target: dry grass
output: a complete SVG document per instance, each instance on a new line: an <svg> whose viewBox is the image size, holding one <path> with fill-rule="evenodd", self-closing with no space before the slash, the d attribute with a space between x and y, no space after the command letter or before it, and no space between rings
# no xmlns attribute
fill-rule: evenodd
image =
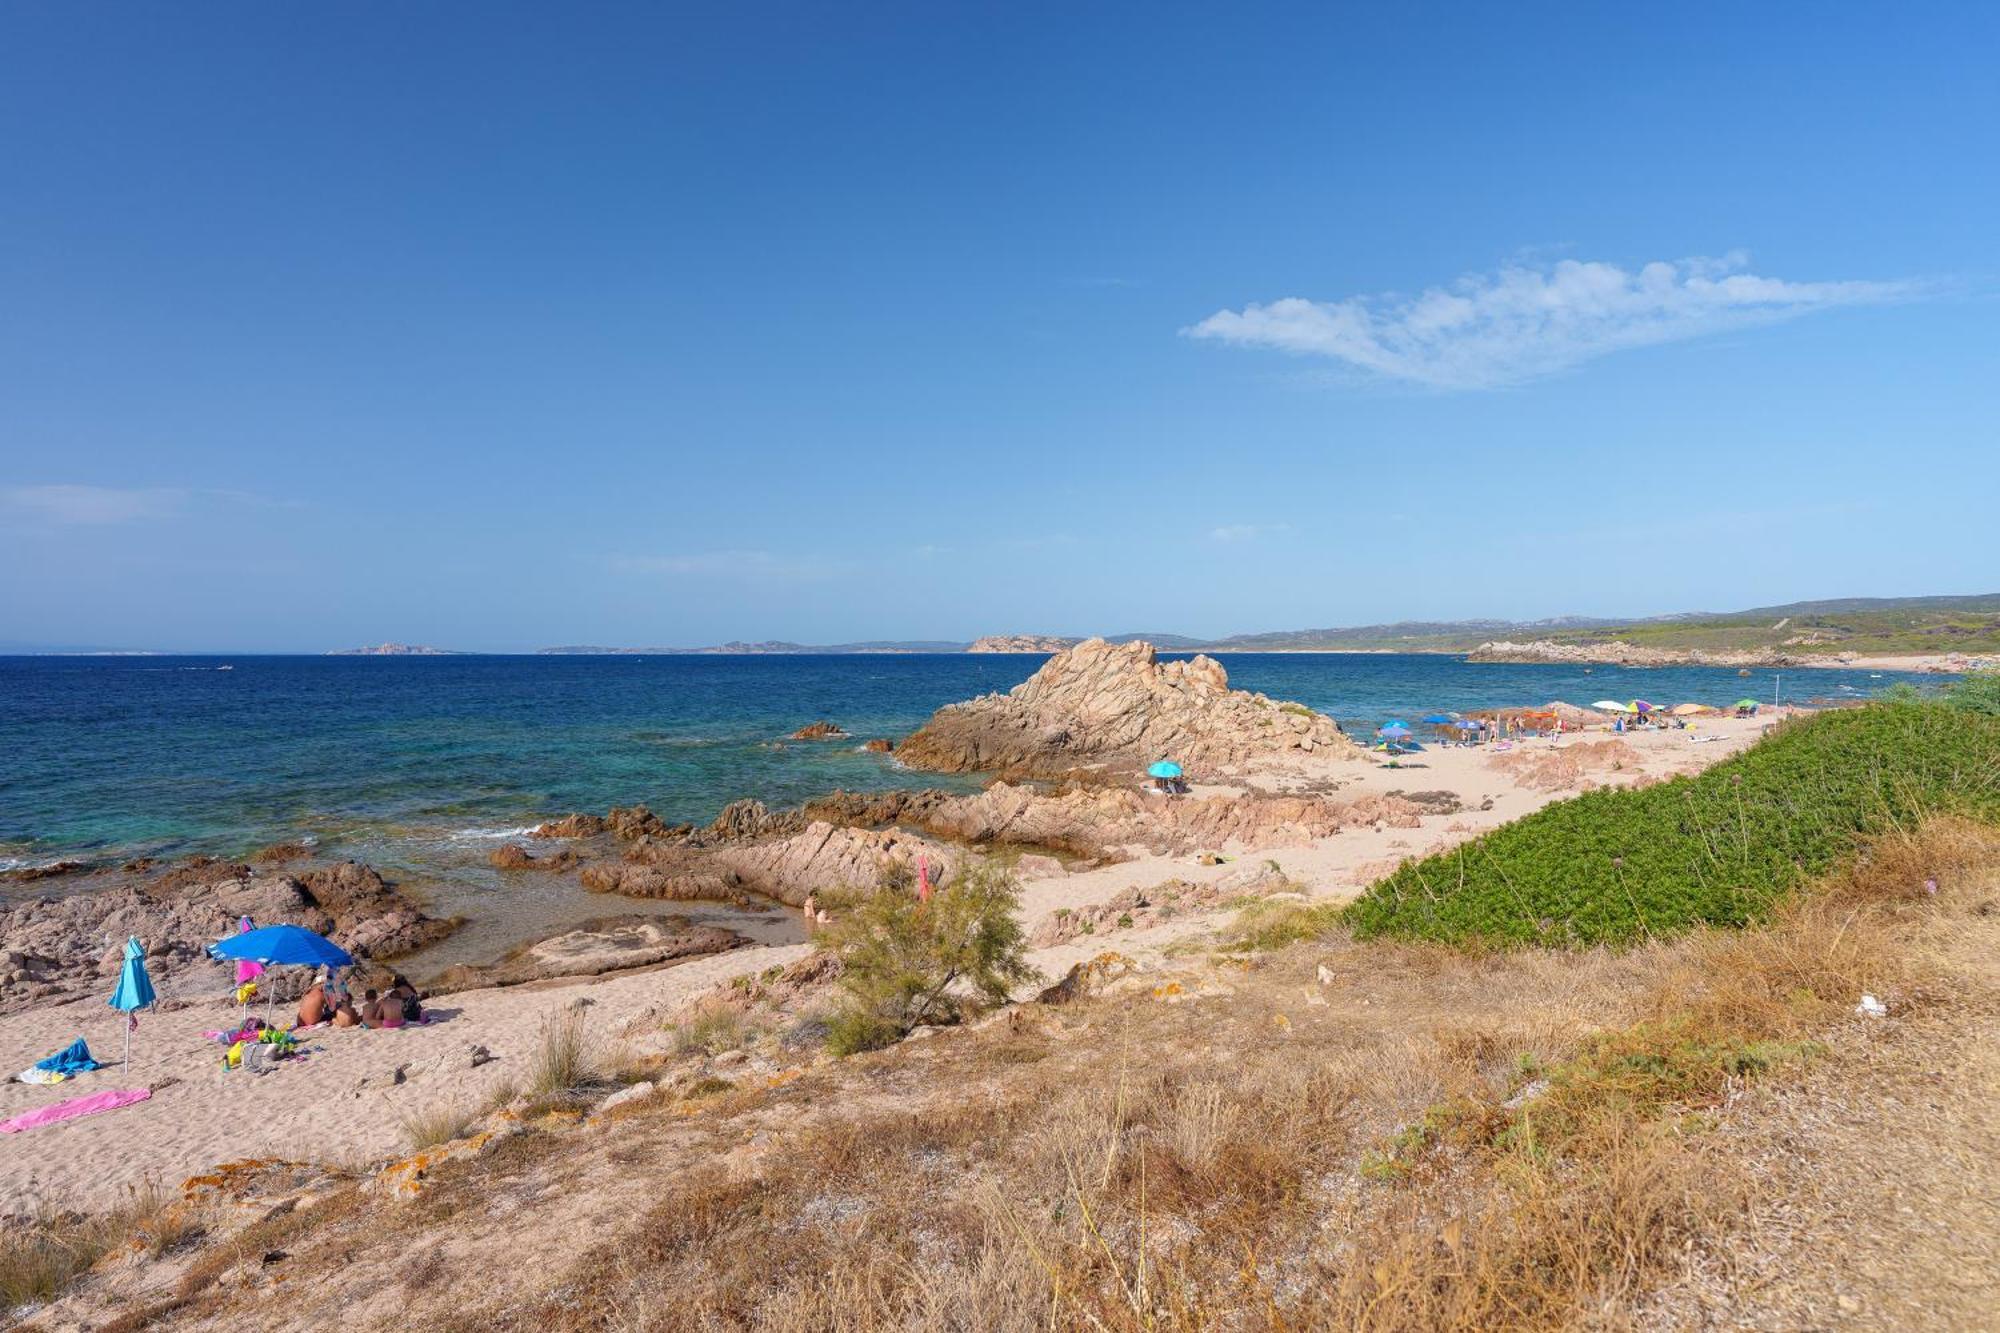
<svg viewBox="0 0 2000 1333"><path fill-rule="evenodd" d="M441 1102L402 1115L400 1121L406 1147L413 1153L464 1138L483 1113L478 1107Z"/></svg>
<svg viewBox="0 0 2000 1333"><path fill-rule="evenodd" d="M200 1231L180 1203L150 1179L131 1190L121 1206L107 1213L87 1216L62 1210L43 1200L31 1216L0 1228L0 1312L28 1303L50 1300L112 1251L125 1251L157 1259L196 1237Z"/></svg>
<svg viewBox="0 0 2000 1333"><path fill-rule="evenodd" d="M698 1053L712 1056L744 1046L754 1035L744 1012L726 996L713 996L699 1001L682 1017L670 1026L673 1048L676 1054Z"/></svg>
<svg viewBox="0 0 2000 1333"><path fill-rule="evenodd" d="M1937 819L1920 831L1879 838L1860 862L1748 932L1706 932L1625 951L1468 955L1429 945L1356 944L1341 935L1209 966L1210 996L1173 1005L1140 994L1013 1011L996 1024L826 1066L769 1090L754 1081L697 1102L667 1102L564 1135L520 1135L486 1158L452 1167L408 1210L322 1217L291 1291L330 1313L394 1276L364 1256L432 1248L449 1225L454 1243L407 1313L438 1328L1097 1329L1340 1328L1387 1330L1629 1326L1698 1253L1726 1252L1767 1178L1746 1170L1723 1128L1750 1094L1805 1085L1859 1042L1890 1053L1902 1026L1976 1002L1962 959L2000 944L2000 917L1980 914L1995 892L2000 833ZM521 1268L523 1200L567 1201L587 1218L594 1244L545 1270ZM1853 1016L1863 990L1890 1003L1888 1023ZM216 1284L214 1320L256 1300Z"/></svg>
<svg viewBox="0 0 2000 1333"><path fill-rule="evenodd" d="M594 1086L602 1076L600 1048L581 1011L567 1008L544 1019L535 1050L529 1055L523 1092L534 1102L555 1104L574 1099L576 1095Z"/></svg>

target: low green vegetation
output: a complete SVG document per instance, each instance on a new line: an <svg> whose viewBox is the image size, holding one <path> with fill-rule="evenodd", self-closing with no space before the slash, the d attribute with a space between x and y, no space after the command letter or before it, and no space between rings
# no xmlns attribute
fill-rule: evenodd
<svg viewBox="0 0 2000 1333"><path fill-rule="evenodd" d="M1736 926L1761 918L1786 892L1827 871L1871 833L1914 826L1925 814L1954 813L1989 821L2000 819L2000 717L1977 706L1899 700L1818 715L1785 725L1757 746L1704 772L1636 790L1603 790L1556 804L1458 847L1401 866L1342 913L1359 937L1388 936L1462 943L1568 945L1629 942L1701 924ZM1963 701L1989 700L1992 687L1980 684Z"/></svg>
<svg viewBox="0 0 2000 1333"><path fill-rule="evenodd" d="M980 865L970 868L922 902L904 883L890 883L841 911L822 937L822 944L841 959L845 1006L828 1019L828 1047L836 1056L882 1047L902 1038L918 1026L954 1022L961 1016L965 992L992 1005L1005 1002L1014 986L1036 975L1025 959L1026 940L1018 919L1018 892L1013 879L997 867Z"/></svg>

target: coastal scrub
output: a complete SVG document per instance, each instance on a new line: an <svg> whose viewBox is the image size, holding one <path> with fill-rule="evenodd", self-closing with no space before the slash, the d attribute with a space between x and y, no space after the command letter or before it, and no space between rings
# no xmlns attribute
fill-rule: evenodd
<svg viewBox="0 0 2000 1333"><path fill-rule="evenodd" d="M1895 701L1785 723L1757 746L1708 770L1645 788L1596 791L1549 807L1448 851L1406 863L1347 908L1343 916L1361 938L1384 936L1462 943L1573 945L1628 943L1701 925L1740 926L1763 917L1778 899L1848 856L1872 833L1913 827L1929 813L1956 813L1988 821L2000 820L2000 717L1942 703Z"/></svg>
<svg viewBox="0 0 2000 1333"><path fill-rule="evenodd" d="M1014 987L1036 975L1025 959L1026 937L1018 918L1019 894L1012 877L993 866L973 866L923 901L903 883L893 881L842 910L823 936L824 945L841 960L840 986L846 994L847 1005L829 1020L829 1047L837 1056L891 1044L919 1026L957 1021L961 1013L960 987L991 1004L1005 1003Z"/></svg>

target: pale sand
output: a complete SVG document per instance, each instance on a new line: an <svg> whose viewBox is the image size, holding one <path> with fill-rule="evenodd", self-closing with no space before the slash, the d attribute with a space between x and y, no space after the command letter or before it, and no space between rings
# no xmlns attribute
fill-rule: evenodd
<svg viewBox="0 0 2000 1333"><path fill-rule="evenodd" d="M719 983L805 956L808 945L749 948L669 967L593 980L464 992L439 1001L440 1023L401 1031L321 1030L306 1035L310 1055L262 1076L221 1070L222 1048L200 1033L229 1026L240 1011L225 999L142 1018L129 1077L114 1066L52 1088L0 1083L0 1119L72 1096L118 1087L154 1086L154 1097L131 1108L0 1138L0 1213L28 1207L39 1191L68 1206L103 1208L149 1176L169 1189L223 1161L272 1156L359 1166L403 1153L403 1118L434 1106L477 1106L505 1083L519 1083L544 1021L581 997L592 1029L611 1038L642 1017L637 1036L622 1041L638 1052L664 1047L655 1019ZM1420 829L1351 830L1301 847L1220 848L1234 863L1202 867L1193 856L1152 857L1023 884L1023 916L1030 930L1058 907L1096 906L1128 888L1175 878L1204 883L1268 858L1316 898L1346 899L1398 858L1446 847L1566 795L1524 790L1489 766L1490 749L1430 749L1399 770L1346 761L1324 767L1345 797L1366 792L1451 790L1470 808L1492 797L1493 809L1425 818ZM100 997L0 1018L0 1071L20 1071L82 1034L100 1059L118 1056L123 1022ZM1684 732L1641 732L1624 737L1643 757L1639 769L1590 775L1605 784L1698 769L1740 749L1771 723L1766 719L1704 719L1698 733L1722 738L1695 745ZM1153 965L1173 943L1218 925L1218 914L1193 915L1150 929L1110 930L1034 953L1032 960L1049 979L1108 948ZM398 1065L412 1066L407 1083L357 1090L362 1079L381 1080ZM475 1043L497 1058L474 1069L461 1057ZM420 1068L438 1057L457 1058L448 1071Z"/></svg>

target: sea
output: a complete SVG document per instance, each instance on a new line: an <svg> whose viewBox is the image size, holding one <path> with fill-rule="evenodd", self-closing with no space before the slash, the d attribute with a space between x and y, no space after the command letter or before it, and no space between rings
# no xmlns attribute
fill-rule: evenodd
<svg viewBox="0 0 2000 1333"><path fill-rule="evenodd" d="M978 778L912 773L860 743L909 733L940 706L1020 684L1046 660L1037 654L888 655L0 657L0 870L74 857L95 861L205 853L235 857L276 842L306 841L319 855L353 857L428 885L439 908L490 917L493 901L522 896L485 863L491 849L549 817L643 802L669 822L707 822L729 801L752 796L777 809L838 788L872 790L915 785L975 788ZM1906 679L1927 688L1936 678L1856 670L1758 670L1473 664L1447 654L1220 654L1233 686L1308 704L1362 733L1391 718L1551 701L1645 698L1655 702L1858 701ZM795 743L789 733L817 719L839 723L851 740ZM537 915L536 924L605 909L596 899ZM506 932L478 932L451 952L474 953Z"/></svg>

